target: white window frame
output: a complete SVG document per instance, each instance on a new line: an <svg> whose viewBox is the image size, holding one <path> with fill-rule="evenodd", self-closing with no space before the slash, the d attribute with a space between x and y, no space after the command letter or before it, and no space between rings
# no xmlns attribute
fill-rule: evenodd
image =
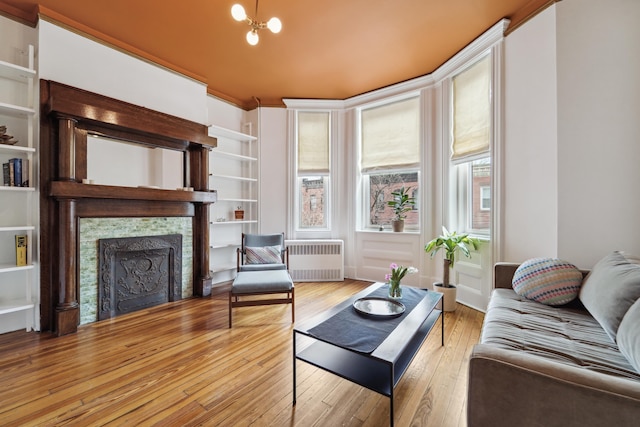
<svg viewBox="0 0 640 427"><path fill-rule="evenodd" d="M375 173L361 173L360 176L362 192L361 203L362 207L361 211L360 226L360 231L365 231L380 230L380 226L384 230L389 230L393 227L390 222L381 224L372 224L371 219L369 202L370 188L370 176L381 174L410 174L415 173L417 176L418 190L418 196L415 201L412 211L417 213L418 221L415 225L405 221L404 230L408 232L420 232L420 201L419 197L420 193L421 174L419 168L412 168L410 169L401 169L382 171ZM415 188L412 188L412 195L414 192ZM385 207L387 200L383 201Z"/></svg>
<svg viewBox="0 0 640 427"><path fill-rule="evenodd" d="M422 129L423 123L420 119L418 133L420 140L419 164L415 167L388 169L389 170L372 171L371 173L363 172L358 166L358 178L360 195L359 200L359 219L356 226L357 230L362 231L377 231L382 229L387 230L391 229L391 223L380 225L371 224L369 204L370 186L370 181L369 176L375 174L396 174L417 173L418 195L422 193L419 188L422 186L422 157L423 145L422 140L423 131ZM358 156L358 165L361 165L362 141L362 111L414 98L418 99L419 109L418 114L421 118L423 114L422 98L420 92L415 91L411 91L401 95L384 99L385 100L362 105L356 108L356 117L355 119L357 140L356 149ZM409 224L405 223L404 232L409 232L413 233L420 232L421 228L421 201L417 198L413 211L417 212L418 221L417 224Z"/></svg>
<svg viewBox="0 0 640 427"><path fill-rule="evenodd" d="M489 186L480 186L480 210L485 211L490 210L491 202L491 187ZM488 208L485 204L485 201L488 201ZM488 192L488 195L484 194Z"/></svg>
<svg viewBox="0 0 640 427"><path fill-rule="evenodd" d="M335 238L336 230L335 218L340 216L340 212L336 212L337 207L335 198L338 193L335 188L338 182L338 170L339 160L336 156L339 151L336 147L340 140L339 136L341 126L340 113L344 108L344 103L340 101L318 100L304 100L284 99L287 106L288 129L287 134L288 148L287 152L289 169L289 176L287 192L288 197L287 212L287 239L314 239ZM329 181L327 185L327 194L325 198L326 228L316 228L311 229L298 227L299 209L299 196L297 158L297 111L304 112L326 112L330 113L329 148ZM300 175L307 177L314 174L305 173Z"/></svg>
<svg viewBox="0 0 640 427"><path fill-rule="evenodd" d="M295 111L295 147L294 154L295 164L294 169L295 173L294 204L294 228L296 233L307 232L326 232L331 230L331 177L332 164L333 118L330 110L301 110ZM310 173L306 172L302 173L298 172L297 162L298 156L298 119L300 113L323 113L328 115L329 124L328 141L329 156L328 160L329 164L329 172ZM303 179L312 177L325 178L324 211L325 219L323 227L303 227L301 224L303 206L300 197Z"/></svg>
<svg viewBox="0 0 640 427"><path fill-rule="evenodd" d="M496 143L496 135L494 127L496 123L496 88L496 66L496 58L492 48L483 51L472 57L450 73L444 84L448 108L447 133L448 137L445 143L446 148L443 153L445 168L449 170L448 177L448 201L446 205L449 213L447 223L449 228L456 231L469 233L482 239L491 240L492 232L495 221L495 201L491 201L491 217L488 229L473 229L472 224L473 195L472 178L472 165L475 160L489 157L491 165L490 179L491 185L490 193L495 195L495 180L493 175L495 162L494 156ZM453 78L488 56L491 63L490 90L491 98L490 97L491 118L490 141L488 153L473 156L469 160L455 164L451 161L451 141L453 141L453 117L454 113L453 90Z"/></svg>

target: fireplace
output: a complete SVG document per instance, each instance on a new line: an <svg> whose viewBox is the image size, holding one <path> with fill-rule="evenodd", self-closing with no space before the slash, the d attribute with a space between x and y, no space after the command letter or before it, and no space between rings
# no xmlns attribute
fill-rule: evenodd
<svg viewBox="0 0 640 427"><path fill-rule="evenodd" d="M181 273L182 253L182 234L171 235L100 239L99 244L98 310L98 321L165 303L181 299L182 283Z"/></svg>
<svg viewBox="0 0 640 427"><path fill-rule="evenodd" d="M78 230L84 220L123 218L145 220L149 218L179 218L188 222L192 241L186 242L189 253L189 269L185 269L183 261L181 274L188 276L189 290L183 285L181 292L166 284L166 298L179 299L185 295L206 296L211 294L211 281L209 261L209 206L217 200L217 193L209 188L209 151L217 146L216 139L208 136L206 125L194 122L55 82L42 79L40 83L41 136L39 163L41 237L40 241L41 329L54 331L58 336L76 332L79 324L89 322L90 312L81 323L81 310L89 305L82 302L85 292L97 294L97 273L85 277L86 270L97 267L98 263L85 264L81 247L86 236ZM89 135L103 136L136 144L181 152L182 184L178 190L130 186L84 184L88 176L87 142ZM114 290L110 293L102 293L100 304L112 315L117 306L113 301L117 297L116 284L112 279L107 286ZM131 237L118 229L102 238ZM173 230L148 231L142 235L173 234ZM116 174L119 168L117 160L111 160L111 168ZM94 280L94 288L84 286L85 282ZM95 239L91 251L99 251ZM140 270L145 262L151 267L149 259L140 262ZM121 305L140 306L138 301ZM190 187L195 191L182 191L182 187ZM126 285L130 291L135 288L131 285Z"/></svg>

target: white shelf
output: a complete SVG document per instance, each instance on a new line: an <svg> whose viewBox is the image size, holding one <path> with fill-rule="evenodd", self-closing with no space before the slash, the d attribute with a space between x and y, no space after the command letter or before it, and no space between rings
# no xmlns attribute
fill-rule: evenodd
<svg viewBox="0 0 640 427"><path fill-rule="evenodd" d="M35 109L31 108L0 102L0 114L12 116L17 117L26 117L35 115Z"/></svg>
<svg viewBox="0 0 640 427"><path fill-rule="evenodd" d="M0 186L0 191L6 191L31 192L35 191L35 187L27 187L7 186Z"/></svg>
<svg viewBox="0 0 640 427"><path fill-rule="evenodd" d="M232 270L236 270L238 265L234 264L220 264L222 265L218 265L210 270L211 273L215 273Z"/></svg>
<svg viewBox="0 0 640 427"><path fill-rule="evenodd" d="M214 125L210 125L208 135L214 137L227 138L238 141L256 141L257 137L240 132L224 128Z"/></svg>
<svg viewBox="0 0 640 427"><path fill-rule="evenodd" d="M224 151L218 150L214 148L210 152L210 153L220 157L223 157L237 160L255 162L258 160L257 158L238 154Z"/></svg>
<svg viewBox="0 0 640 427"><path fill-rule="evenodd" d="M25 147L17 145L14 145L0 144L0 152L13 153L22 153L20 154L27 153L25 154L31 153L35 153L35 148L31 147Z"/></svg>
<svg viewBox="0 0 640 427"><path fill-rule="evenodd" d="M6 62L0 60L0 77L11 79L23 83L27 83L29 78L35 78L36 74L35 70L31 69L18 65Z"/></svg>
<svg viewBox="0 0 640 427"><path fill-rule="evenodd" d="M220 198L216 201L219 202L225 202L244 203L255 203L258 201L255 199L250 199L230 198Z"/></svg>
<svg viewBox="0 0 640 427"><path fill-rule="evenodd" d="M211 225L215 226L220 225L241 224L253 224L257 223L257 220L231 220L227 221L214 221L210 223Z"/></svg>
<svg viewBox="0 0 640 427"><path fill-rule="evenodd" d="M232 242L218 242L218 243L210 245L210 249L214 249L231 248L237 248L241 246L241 244L240 243Z"/></svg>
<svg viewBox="0 0 640 427"><path fill-rule="evenodd" d="M238 176L225 175L215 174L210 174L209 176L213 178L224 179L241 181L248 182L257 182L257 178L253 178Z"/></svg>
<svg viewBox="0 0 640 427"><path fill-rule="evenodd" d="M34 230L36 226L30 225L24 225L22 226L0 226L0 232L8 232L21 231L25 231Z"/></svg>
<svg viewBox="0 0 640 427"><path fill-rule="evenodd" d="M17 266L13 264L0 264L0 273L4 273L17 271L28 270L32 269L35 267L33 265L19 266Z"/></svg>
<svg viewBox="0 0 640 427"><path fill-rule="evenodd" d="M24 311L29 310L34 308L35 304L31 301L24 299L26 300L12 300L0 301L0 314L6 314L14 312Z"/></svg>

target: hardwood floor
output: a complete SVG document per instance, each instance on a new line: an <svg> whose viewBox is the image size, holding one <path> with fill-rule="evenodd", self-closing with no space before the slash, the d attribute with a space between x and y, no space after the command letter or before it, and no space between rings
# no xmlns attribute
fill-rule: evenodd
<svg viewBox="0 0 640 427"><path fill-rule="evenodd" d="M0 424L7 426L97 425L232 426L387 426L389 419L389 403L387 398L301 361L297 361L297 405L292 407L292 327L289 305L258 306L234 309L234 326L228 330L227 294L220 294L210 298L185 300L80 327L77 334L59 337L44 333L13 332L0 337ZM445 315L445 347L441 346L440 328L434 328L395 390L395 426L466 426L465 407L468 357L479 336L483 314L459 304L457 311ZM296 283L296 321L303 321L347 298L367 286L367 282L348 280L344 282Z"/></svg>

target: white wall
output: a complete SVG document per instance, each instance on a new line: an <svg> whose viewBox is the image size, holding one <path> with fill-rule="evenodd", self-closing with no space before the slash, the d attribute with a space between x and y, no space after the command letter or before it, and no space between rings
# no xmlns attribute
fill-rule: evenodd
<svg viewBox="0 0 640 427"><path fill-rule="evenodd" d="M0 15L0 60L28 67L28 58L26 54L26 50L29 44L36 46L38 39L36 30L27 26L18 23Z"/></svg>
<svg viewBox="0 0 640 427"><path fill-rule="evenodd" d="M245 116L246 112L243 110L217 98L210 95L208 95L206 100L207 112L207 118L206 125L214 125L239 132L248 133L247 130L242 128L242 124L246 121ZM253 136L256 136L255 131Z"/></svg>
<svg viewBox="0 0 640 427"><path fill-rule="evenodd" d="M67 30L41 19L39 23L39 77L76 87L203 124L207 124L207 103L206 88L204 84L123 53Z"/></svg>
<svg viewBox="0 0 640 427"><path fill-rule="evenodd" d="M618 249L640 254L640 198L637 193L640 182L640 11L640 0L566 0L557 4L558 100L558 256L584 267L590 267L608 252Z"/></svg>
<svg viewBox="0 0 640 427"><path fill-rule="evenodd" d="M129 144L116 140L88 135L87 140L87 179L92 180L96 184L130 187L145 186L155 186L160 188L173 190L184 187L183 178L183 153L176 150L153 148L137 144ZM113 164L118 164L118 173L114 173Z"/></svg>
<svg viewBox="0 0 640 427"><path fill-rule="evenodd" d="M518 262L536 256L557 256L584 268L590 268L606 253L618 249L640 254L639 226L640 202L636 188L640 180L640 145L637 141L640 133L640 51L637 44L640 39L640 2L633 0L564 0L549 8L506 38L505 202L504 260Z"/></svg>
<svg viewBox="0 0 640 427"><path fill-rule="evenodd" d="M260 233L268 233L287 232L288 216L288 201L289 181L287 143L286 110L282 108L272 108L263 107L251 113L259 115L259 134L260 172L259 185L260 189L259 204Z"/></svg>
<svg viewBox="0 0 640 427"><path fill-rule="evenodd" d="M558 187L556 80L556 16L555 7L550 7L505 38L505 80L504 84L505 102L504 121L505 125L504 152L504 187L502 261L520 262L532 257L557 256L558 233L557 228L558 206L557 185Z"/></svg>
<svg viewBox="0 0 640 427"><path fill-rule="evenodd" d="M91 40L41 19L37 33L40 45L39 54L39 74L40 78L59 82L182 118L206 125L214 124L241 132L245 113L242 109L208 95L204 84ZM182 164L169 154L161 159L163 167L176 169L171 173L164 173L159 182L149 182L149 185L158 185L164 188L176 188L182 185ZM136 178L136 168L126 168L120 176L122 182L143 182ZM89 158L90 164L102 161L93 159ZM21 34L12 29L11 35ZM5 48L5 44L1 43L0 48Z"/></svg>

